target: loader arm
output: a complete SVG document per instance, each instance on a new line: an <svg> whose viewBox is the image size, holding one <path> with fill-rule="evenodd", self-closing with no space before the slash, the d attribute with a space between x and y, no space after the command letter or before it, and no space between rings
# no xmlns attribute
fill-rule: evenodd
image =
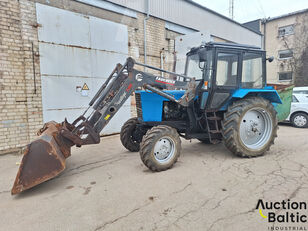
<svg viewBox="0 0 308 231"><path fill-rule="evenodd" d="M115 69L90 102L88 108L83 115L76 119L72 125L73 129L64 129L61 134L78 146L89 144L99 143L100 141L99 134L118 111L133 92L137 89L144 88L162 96L183 106L187 106L189 101L194 98L195 80L192 78L166 71L139 63L135 62L132 58L128 58L124 65L118 64ZM172 75L174 79L169 79L135 69L134 66L145 66L148 68L166 72ZM173 88L178 88L187 89L186 93L180 100L176 100L173 96L168 94L160 89L167 89L167 85ZM93 110L87 118L84 116L91 108Z"/></svg>
<svg viewBox="0 0 308 231"><path fill-rule="evenodd" d="M69 157L71 153L71 147L75 145L78 147L89 144L96 144L100 142L100 133L118 111L133 92L137 89L143 88L152 92L160 95L185 107L188 106L189 102L194 99L195 95L196 84L195 79L136 62L132 58L128 58L124 65L118 64L90 102L88 107L83 114L76 119L72 124L68 123L66 119L61 123L57 123L53 121L46 123L38 133L38 139L29 144L25 150L24 155L15 180L11 193L16 194L55 177L65 169L65 159ZM168 88L187 89L182 98L178 100L161 90ZM135 69L135 66L147 68L162 72L169 73L172 78L166 78Z"/></svg>

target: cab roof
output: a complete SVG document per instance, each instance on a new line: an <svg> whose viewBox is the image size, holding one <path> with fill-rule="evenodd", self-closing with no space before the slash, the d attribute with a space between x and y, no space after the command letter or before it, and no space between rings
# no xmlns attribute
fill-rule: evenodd
<svg viewBox="0 0 308 231"><path fill-rule="evenodd" d="M251 45L242 44L230 43L213 42L209 42L205 44L198 47L193 47L187 54L187 55L193 53L194 53L203 48L209 47L216 48L223 48L234 49L241 50L258 51L265 51L259 47Z"/></svg>
<svg viewBox="0 0 308 231"><path fill-rule="evenodd" d="M212 42L208 42L210 43L206 43L205 46L222 47L230 48L245 49L262 50L261 48L256 46L243 44L231 43Z"/></svg>

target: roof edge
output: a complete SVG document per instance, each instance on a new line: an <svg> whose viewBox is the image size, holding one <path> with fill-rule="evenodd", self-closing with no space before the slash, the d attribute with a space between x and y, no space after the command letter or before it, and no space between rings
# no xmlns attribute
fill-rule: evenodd
<svg viewBox="0 0 308 231"><path fill-rule="evenodd" d="M227 20L236 24L256 34L261 35L262 35L262 34L255 31L249 28L234 20L219 13L204 6L198 3L193 1L194 0L183 0L193 5L203 9L212 13Z"/></svg>
<svg viewBox="0 0 308 231"><path fill-rule="evenodd" d="M285 14L284 14L277 16L271 18L271 17L266 18L261 21L266 22L272 21L286 17L294 16L295 15L304 13L308 12L308 8L307 8L305 9L304 9L292 12Z"/></svg>

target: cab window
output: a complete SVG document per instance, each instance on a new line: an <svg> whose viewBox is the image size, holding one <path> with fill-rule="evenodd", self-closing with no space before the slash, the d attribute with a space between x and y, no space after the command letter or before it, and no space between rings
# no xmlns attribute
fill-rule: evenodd
<svg viewBox="0 0 308 231"><path fill-rule="evenodd" d="M186 75L190 77L194 77L197 80L201 80L203 75L203 72L201 68L200 69L199 60L199 55L197 54L192 55L188 56L187 62L187 66Z"/></svg>
<svg viewBox="0 0 308 231"><path fill-rule="evenodd" d="M219 86L235 86L237 85L238 65L238 60L239 56L238 54L226 53L218 53L217 60L217 64L216 85Z"/></svg>
<svg viewBox="0 0 308 231"><path fill-rule="evenodd" d="M262 59L262 55L263 54L246 52L243 56L242 77L242 87L245 88L262 88L263 86L263 78Z"/></svg>

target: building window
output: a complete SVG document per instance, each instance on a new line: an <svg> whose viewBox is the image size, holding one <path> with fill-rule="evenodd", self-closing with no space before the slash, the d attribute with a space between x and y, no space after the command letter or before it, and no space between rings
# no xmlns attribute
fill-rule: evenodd
<svg viewBox="0 0 308 231"><path fill-rule="evenodd" d="M292 79L292 72L281 72L283 73L278 73L279 81L291 81Z"/></svg>
<svg viewBox="0 0 308 231"><path fill-rule="evenodd" d="M278 51L279 60L280 59L288 59L293 57L293 51L291 50L280 50L282 51Z"/></svg>
<svg viewBox="0 0 308 231"><path fill-rule="evenodd" d="M278 36L280 37L288 35L294 34L294 25L290 25L286 26L280 27L278 29Z"/></svg>

